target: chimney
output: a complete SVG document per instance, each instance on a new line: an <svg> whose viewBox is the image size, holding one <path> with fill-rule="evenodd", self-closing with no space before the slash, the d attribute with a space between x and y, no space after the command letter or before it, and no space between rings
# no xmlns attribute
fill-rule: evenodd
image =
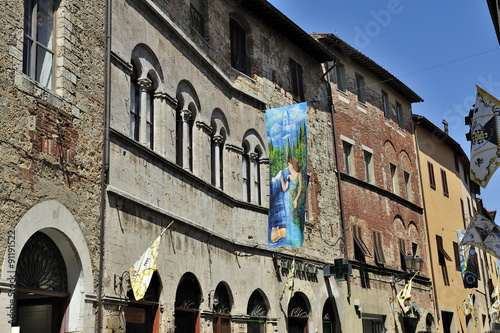
<svg viewBox="0 0 500 333"><path fill-rule="evenodd" d="M449 134L448 129L448 125L447 121L443 119L442 123L444 126L444 131L447 135Z"/></svg>

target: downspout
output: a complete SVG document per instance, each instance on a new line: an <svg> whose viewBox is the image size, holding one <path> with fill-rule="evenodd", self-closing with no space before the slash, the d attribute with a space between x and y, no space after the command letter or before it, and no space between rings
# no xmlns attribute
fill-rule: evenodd
<svg viewBox="0 0 500 333"><path fill-rule="evenodd" d="M341 224L342 230L342 235L344 246L344 257L348 263L348 254L346 236L345 221L343 205L342 193L341 178L340 171L338 170L339 162L337 141L335 121L334 117L335 111L333 101L331 88L330 84L326 78L326 76L330 71L334 69L336 64L336 60L334 60L334 65L328 69L328 63L326 63L327 68L326 72L322 76L323 81L327 87L327 94L331 117L332 125L333 145L333 149L335 157L335 163L338 188L338 192L340 213ZM349 299L351 296L351 288L350 279L348 274L346 274L347 290L347 298Z"/></svg>
<svg viewBox="0 0 500 333"><path fill-rule="evenodd" d="M103 127L103 152L102 159L103 161L101 173L101 191L100 210L99 261L98 290L97 304L98 308L98 332L102 332L103 326L103 280L104 258L104 233L106 214L106 193L108 181L109 169L109 130L110 108L110 70L111 38L111 0L105 0L105 48L104 71L104 104Z"/></svg>
<svg viewBox="0 0 500 333"><path fill-rule="evenodd" d="M428 243L428 249L430 262L429 265L431 269L431 272L433 284L433 291L435 303L435 309L437 321L436 325L438 326L440 319L438 300L435 284L435 277L433 261L431 248L430 241L429 227L428 220L425 207L426 207L422 176L420 160L419 148L418 141L417 130L417 126L420 122L420 117L416 123L415 122L414 129L415 145L416 147L417 159L419 174L420 186L422 198L422 202L424 209L424 217Z"/></svg>

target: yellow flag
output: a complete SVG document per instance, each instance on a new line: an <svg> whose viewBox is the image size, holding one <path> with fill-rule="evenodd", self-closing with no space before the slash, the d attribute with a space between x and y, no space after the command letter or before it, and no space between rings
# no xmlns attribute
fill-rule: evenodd
<svg viewBox="0 0 500 333"><path fill-rule="evenodd" d="M463 302L460 307L466 316L468 316L473 310L473 308L472 297L470 293L465 300Z"/></svg>
<svg viewBox="0 0 500 333"><path fill-rule="evenodd" d="M143 298L148 288L153 274L156 269L156 265L159 245L160 243L161 237L167 229L173 222L171 222L144 253L141 257L129 270L130 280L134 295L135 299L139 300Z"/></svg>
<svg viewBox="0 0 500 333"><path fill-rule="evenodd" d="M285 284L286 288L289 290L289 294L287 304L288 305L290 301L294 294L294 284L295 264L295 256L294 256L289 272L289 274L287 280Z"/></svg>

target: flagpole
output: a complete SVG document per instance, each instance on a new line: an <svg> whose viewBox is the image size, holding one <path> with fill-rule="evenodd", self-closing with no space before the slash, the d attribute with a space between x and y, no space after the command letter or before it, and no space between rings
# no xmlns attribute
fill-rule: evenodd
<svg viewBox="0 0 500 333"><path fill-rule="evenodd" d="M160 236L161 237L166 231L174 222L175 221L171 221L169 225L166 227L164 229L161 233Z"/></svg>

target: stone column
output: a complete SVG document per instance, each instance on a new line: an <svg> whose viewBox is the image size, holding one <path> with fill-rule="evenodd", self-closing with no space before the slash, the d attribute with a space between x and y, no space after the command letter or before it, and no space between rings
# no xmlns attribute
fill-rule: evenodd
<svg viewBox="0 0 500 333"><path fill-rule="evenodd" d="M221 185L220 164L221 151L224 140L223 136L219 135L215 135L213 138L214 144L215 145L214 150L214 165L215 171L214 169L215 181L215 185L218 189L219 188L223 187Z"/></svg>
<svg viewBox="0 0 500 333"><path fill-rule="evenodd" d="M189 122L193 113L189 110L181 110L181 114L183 125L182 151L183 155L183 168L187 170L190 170L190 159L192 158L192 154L190 157L190 151L188 148L191 143L189 141L190 136L192 135L191 130L192 130L189 125ZM190 147L191 149L191 154L192 152L192 147Z"/></svg>
<svg viewBox="0 0 500 333"><path fill-rule="evenodd" d="M140 96L139 94L141 110L139 129L139 142L144 145L148 144L147 143L147 132L146 128L147 120L147 109L150 107L148 101L148 90L151 86L152 81L147 78L143 78L138 80L138 84L140 91Z"/></svg>

